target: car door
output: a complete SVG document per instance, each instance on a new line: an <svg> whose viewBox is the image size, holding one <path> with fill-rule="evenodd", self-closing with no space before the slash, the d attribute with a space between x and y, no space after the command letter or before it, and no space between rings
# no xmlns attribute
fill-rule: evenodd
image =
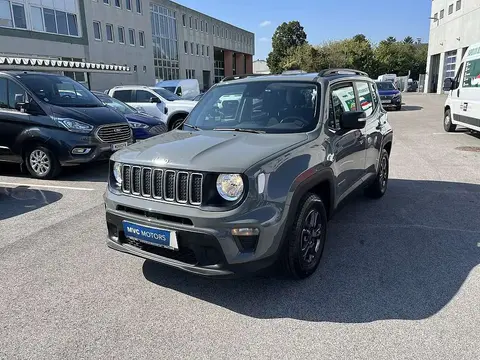
<svg viewBox="0 0 480 360"><path fill-rule="evenodd" d="M364 130L366 147L365 154L365 173L371 175L376 174L376 171L382 143L382 130L386 121L386 113L380 105L379 97L375 83L364 81L356 81L355 86L358 94L360 105L360 109L364 111L366 115L366 122Z"/></svg>
<svg viewBox="0 0 480 360"><path fill-rule="evenodd" d="M340 200L361 184L363 175L365 174L365 129L342 129L340 126L340 120L343 113L350 111L356 111L359 107L358 100L353 82L342 82L332 86L330 92L330 99L328 129L333 156L333 163L332 164L336 178L336 189Z"/></svg>
<svg viewBox="0 0 480 360"><path fill-rule="evenodd" d="M132 106L153 116L156 116L162 118L165 113L165 105L163 101L152 91L147 90L143 90L137 89L139 90L135 90L135 103L132 104ZM152 98L157 100L159 102L151 102Z"/></svg>
<svg viewBox="0 0 480 360"><path fill-rule="evenodd" d="M31 116L27 113L19 111L18 102L24 102L27 96L25 89L15 82L5 77L0 77L0 161L21 162L21 154L16 149L16 142L21 133L30 126L32 121Z"/></svg>
<svg viewBox="0 0 480 360"><path fill-rule="evenodd" d="M459 121L459 115L461 115L463 111L462 112L463 103L462 99L463 93L461 83L460 81L464 66L464 63L462 63L459 68L455 77L454 82L453 88L449 94L451 104L451 108L452 116L455 121Z"/></svg>

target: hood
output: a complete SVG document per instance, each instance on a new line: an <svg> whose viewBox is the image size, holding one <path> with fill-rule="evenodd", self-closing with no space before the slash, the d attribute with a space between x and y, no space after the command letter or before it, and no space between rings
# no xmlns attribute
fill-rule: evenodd
<svg viewBox="0 0 480 360"><path fill-rule="evenodd" d="M385 95L383 96L387 95L388 96L395 95L401 92L398 90L381 90L379 89L378 91L380 95Z"/></svg>
<svg viewBox="0 0 480 360"><path fill-rule="evenodd" d="M125 116L128 120L142 123L146 124L150 126L154 126L159 124L163 122L158 118L147 114L139 113L132 113L130 114L126 114Z"/></svg>
<svg viewBox="0 0 480 360"><path fill-rule="evenodd" d="M259 134L205 130L192 132L179 130L175 130L134 144L123 150L113 153L111 160L147 166L155 166L168 168L201 171L241 173L256 163L273 154L304 141L308 138L305 133L293 134Z"/></svg>
<svg viewBox="0 0 480 360"><path fill-rule="evenodd" d="M88 124L96 126L101 125L115 123L126 123L126 118L122 115L116 111L106 106L94 107L63 107L51 105L54 116L62 118L69 118L81 121Z"/></svg>

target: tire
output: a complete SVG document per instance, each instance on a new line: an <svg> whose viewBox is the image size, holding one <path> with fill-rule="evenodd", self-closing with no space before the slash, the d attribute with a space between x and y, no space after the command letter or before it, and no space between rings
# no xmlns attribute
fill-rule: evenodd
<svg viewBox="0 0 480 360"><path fill-rule="evenodd" d="M169 128L169 130L171 130L176 129L179 125L180 123L184 121L185 117L180 117L171 121Z"/></svg>
<svg viewBox="0 0 480 360"><path fill-rule="evenodd" d="M398 105L397 107L396 105L396 111L400 111L402 107L402 105Z"/></svg>
<svg viewBox="0 0 480 360"><path fill-rule="evenodd" d="M283 272L290 278L299 280L307 278L315 272L319 265L323 252L325 244L327 232L327 216L325 207L320 197L312 193L308 193L300 202L301 206L297 211L295 218L296 219L289 231L282 258ZM303 255L302 248L304 245L305 235L309 241L308 246L309 250L306 250L306 256ZM314 219L317 219L313 228L316 229L317 236L313 238L310 222L313 224Z"/></svg>
<svg viewBox="0 0 480 360"><path fill-rule="evenodd" d="M377 199L382 197L385 193L387 189L388 184L389 164L389 157L388 152L384 149L382 149L377 175L373 183L367 187L364 194L368 197Z"/></svg>
<svg viewBox="0 0 480 360"><path fill-rule="evenodd" d="M55 155L47 148L40 145L36 145L29 148L25 153L24 160L27 169L31 176L35 178L42 179L52 179L56 177L61 171L61 167Z"/></svg>
<svg viewBox="0 0 480 360"><path fill-rule="evenodd" d="M456 129L456 125L452 124L451 119L451 113L450 109L447 109L444 114L444 120L443 124L444 126L444 130L447 132L454 132Z"/></svg>

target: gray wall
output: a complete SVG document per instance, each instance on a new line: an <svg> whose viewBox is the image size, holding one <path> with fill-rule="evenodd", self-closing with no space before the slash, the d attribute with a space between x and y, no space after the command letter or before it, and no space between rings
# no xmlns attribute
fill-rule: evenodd
<svg viewBox="0 0 480 360"><path fill-rule="evenodd" d="M150 16L149 1L142 0L142 14L137 14L135 6L135 0L132 0L132 11L126 11L125 6L125 0L120 1L122 9L115 7L114 0L110 0L110 5L105 5L102 0L97 1L85 0L85 14L89 46L88 60L92 62L102 62L106 64L126 65L131 68L131 74L106 74L98 73L90 74L90 82L92 90L104 90L117 85L126 85L130 84L141 85L154 85L153 54L152 45L152 34ZM94 20L101 22L102 36L102 41L94 40L93 24ZM114 25L114 43L109 43L106 38L106 23ZM117 26L123 26L125 30L125 44L119 44ZM135 29L136 46L129 45L128 28ZM139 46L139 31L144 31L145 37L145 48ZM133 71L134 65L137 65L137 72ZM146 73L142 70L146 65Z"/></svg>

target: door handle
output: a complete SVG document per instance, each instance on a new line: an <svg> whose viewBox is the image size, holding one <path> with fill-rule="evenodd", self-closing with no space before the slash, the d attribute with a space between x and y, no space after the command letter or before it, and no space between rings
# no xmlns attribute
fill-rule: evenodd
<svg viewBox="0 0 480 360"><path fill-rule="evenodd" d="M457 97L459 97L460 93L460 89L457 89Z"/></svg>

